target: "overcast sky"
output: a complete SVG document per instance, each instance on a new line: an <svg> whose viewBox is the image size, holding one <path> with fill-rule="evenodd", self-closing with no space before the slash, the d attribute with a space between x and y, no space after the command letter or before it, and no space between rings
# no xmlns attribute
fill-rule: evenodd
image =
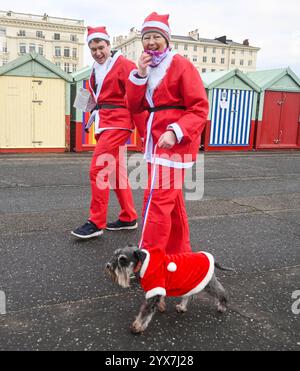
<svg viewBox="0 0 300 371"><path fill-rule="evenodd" d="M131 26L140 29L145 17L153 11L163 14L170 14L169 22L173 34L182 35L187 35L190 30L199 29L200 37L213 38L224 35L237 42L241 42L245 39L249 39L251 45L262 48L258 55L257 69L263 69L285 67L290 66L300 77L300 9L299 0L251 0L247 1L237 0L154 0L149 1L133 0L48 0L40 2L33 0L12 0L8 1L0 0L0 9L35 14L46 14L54 16L79 19L83 19L86 25L96 26L101 25L106 25L111 37L121 35L127 35ZM91 62L86 58L86 65Z"/></svg>

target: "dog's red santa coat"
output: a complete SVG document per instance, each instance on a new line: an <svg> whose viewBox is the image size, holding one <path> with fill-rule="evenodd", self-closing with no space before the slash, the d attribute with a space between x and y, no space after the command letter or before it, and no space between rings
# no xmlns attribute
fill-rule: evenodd
<svg viewBox="0 0 300 371"><path fill-rule="evenodd" d="M165 296L191 296L203 290L210 281L214 273L214 259L212 255L206 252L188 253L169 255L165 254L162 249L157 248L150 251L141 250L146 253L146 258L141 268L140 274L142 287L146 293L146 300L158 295Z"/></svg>

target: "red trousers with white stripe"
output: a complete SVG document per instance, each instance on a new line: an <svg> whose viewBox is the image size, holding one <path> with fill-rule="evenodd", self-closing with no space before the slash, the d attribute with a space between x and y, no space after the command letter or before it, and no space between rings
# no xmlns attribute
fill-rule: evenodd
<svg viewBox="0 0 300 371"><path fill-rule="evenodd" d="M157 165L155 189L153 191L144 233L142 248L149 250L155 247L161 248L168 254L173 254L191 252L188 219L185 206L182 188L184 181L184 170L165 167ZM143 218L144 217L149 196L151 184L151 166L148 164L148 188L144 194Z"/></svg>
<svg viewBox="0 0 300 371"><path fill-rule="evenodd" d="M89 220L93 222L98 228L102 229L106 227L107 221L107 217L110 189L113 189L115 192L121 207L119 218L121 221L128 222L135 220L138 216L136 212L131 188L128 181L124 155L125 145L132 133L127 130L106 130L100 134L93 156L90 167L90 180L92 197L91 199Z"/></svg>

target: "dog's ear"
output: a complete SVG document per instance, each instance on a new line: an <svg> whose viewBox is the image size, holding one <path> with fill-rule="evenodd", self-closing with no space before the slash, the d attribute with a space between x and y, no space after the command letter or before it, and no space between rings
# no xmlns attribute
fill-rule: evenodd
<svg viewBox="0 0 300 371"><path fill-rule="evenodd" d="M122 267L124 267L128 265L128 257L125 255L120 255L118 258L119 265Z"/></svg>
<svg viewBox="0 0 300 371"><path fill-rule="evenodd" d="M145 254L142 250L138 249L136 249L133 254L134 254L134 258L138 261L143 261L144 259Z"/></svg>

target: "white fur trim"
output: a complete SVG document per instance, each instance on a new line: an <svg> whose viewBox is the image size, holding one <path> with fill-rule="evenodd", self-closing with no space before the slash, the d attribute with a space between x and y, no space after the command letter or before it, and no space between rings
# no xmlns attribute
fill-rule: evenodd
<svg viewBox="0 0 300 371"><path fill-rule="evenodd" d="M138 70L134 70L130 73L129 78L129 80L134 84L140 86L147 84L148 78L148 76L147 76L144 78L137 78L135 75L137 74Z"/></svg>
<svg viewBox="0 0 300 371"><path fill-rule="evenodd" d="M170 272L176 272L177 268L177 266L174 262L170 262L167 267L167 270Z"/></svg>
<svg viewBox="0 0 300 371"><path fill-rule="evenodd" d="M156 157L155 162L156 165L159 165L173 168L180 169L186 169L191 168L194 164L194 162L179 162L168 160L170 159ZM145 156L146 161L151 163L154 164L154 156L152 155L151 157L147 156Z"/></svg>
<svg viewBox="0 0 300 371"><path fill-rule="evenodd" d="M200 252L202 253L207 256L207 257L209 260L209 268L207 273L204 279L203 279L199 285L198 285L193 289L184 295L182 296L185 297L190 296L198 293L204 289L210 281L211 280L214 273L214 267L215 269L214 262L214 257L210 254L206 252Z"/></svg>
<svg viewBox="0 0 300 371"><path fill-rule="evenodd" d="M147 300L153 297L158 295L165 296L166 296L166 290L164 288L160 287L157 287L151 290L146 293L146 298Z"/></svg>
<svg viewBox="0 0 300 371"><path fill-rule="evenodd" d="M92 40L96 38L98 38L108 41L110 41L110 37L107 34L103 33L93 33L87 37L87 41L88 43Z"/></svg>
<svg viewBox="0 0 300 371"><path fill-rule="evenodd" d="M165 23L157 21L147 21L149 22L145 22L142 26L142 34L144 28L154 28L161 29L165 31L170 35L171 34L171 30L170 29Z"/></svg>
<svg viewBox="0 0 300 371"><path fill-rule="evenodd" d="M166 128L169 129L170 129L174 130L177 140L178 144L179 143L182 141L183 137L184 136L182 131L180 127L177 123L175 123L170 125Z"/></svg>
<svg viewBox="0 0 300 371"><path fill-rule="evenodd" d="M142 250L145 254L146 252L146 256L145 260L142 265L140 272L140 277L143 278L145 274L149 264L150 260L150 255L148 251L143 249Z"/></svg>
<svg viewBox="0 0 300 371"><path fill-rule="evenodd" d="M106 71L105 75L102 81L102 85L107 75L111 70L118 59L123 54L119 51L117 51L111 59ZM92 88L92 93L96 102L98 101L98 98L101 92L102 86L99 85L96 94L94 92ZM89 80L89 84L91 87L91 77L93 73L96 62L95 62L92 68ZM96 77L95 78L96 80Z"/></svg>

